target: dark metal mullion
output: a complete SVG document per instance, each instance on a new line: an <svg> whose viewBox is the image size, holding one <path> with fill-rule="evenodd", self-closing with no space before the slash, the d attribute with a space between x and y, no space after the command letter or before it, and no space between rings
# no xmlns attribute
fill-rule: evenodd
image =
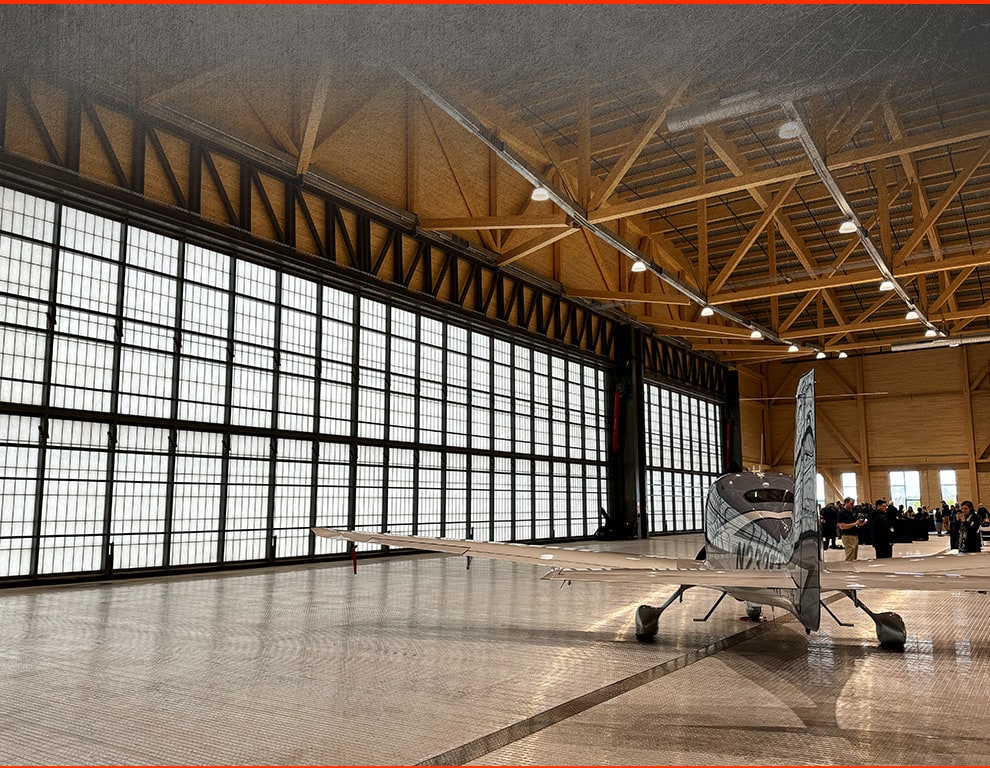
<svg viewBox="0 0 990 768"><path fill-rule="evenodd" d="M220 506L218 518L217 564L222 565L225 560L226 528L229 494L231 438L233 387L234 346L236 308L236 278L238 259L229 256L228 293L228 314L225 393L220 488Z"/></svg>
<svg viewBox="0 0 990 768"><path fill-rule="evenodd" d="M354 293L351 322L352 338L351 363L351 408L349 452L349 463L347 528L353 531L356 527L357 466L358 452L357 442L358 438L360 379L360 362L361 326L360 322L361 304L365 300L362 294ZM350 547L357 547L354 543Z"/></svg>
<svg viewBox="0 0 990 768"><path fill-rule="evenodd" d="M314 355L314 378L313 399L311 475L310 482L310 528L317 526L319 483L319 468L321 423L322 411L321 407L323 364L322 353L324 285L316 281L316 301ZM315 556L316 535L309 531L308 554L311 558Z"/></svg>
<svg viewBox="0 0 990 768"><path fill-rule="evenodd" d="M30 578L37 579L39 570L41 543L41 532L44 508L46 466L50 428L51 389L52 384L55 331L57 320L57 300L58 278L60 266L63 205L56 204L53 224L54 240L51 246L52 254L48 288L46 342L43 366L42 395L42 406L44 410L39 420L38 457L36 473L35 504L29 570Z"/></svg>
<svg viewBox="0 0 990 768"><path fill-rule="evenodd" d="M383 398L383 457L382 496L380 530L384 532L388 532L389 514L389 474L391 467L391 399L390 394L392 331L392 307L385 303L384 339ZM413 533L416 534L417 508L416 491L413 491ZM416 482L414 469L414 489Z"/></svg>
<svg viewBox="0 0 990 768"><path fill-rule="evenodd" d="M283 274L282 270L277 270L275 276L275 302L274 333L272 353L273 378L272 385L272 399L270 413L270 427L272 431L269 443L270 447L267 510L265 560L274 561L276 554L275 519L277 486L278 440L276 433L278 428L281 373L281 331Z"/></svg>
<svg viewBox="0 0 990 768"><path fill-rule="evenodd" d="M170 406L167 469L165 512L163 535L163 568L168 570L171 563L177 456L177 447L178 429L176 425L178 418L178 402L179 398L182 337L182 319L185 283L184 279L186 243L180 239L176 271L176 289L175 314L173 328L172 376Z"/></svg>
<svg viewBox="0 0 990 768"><path fill-rule="evenodd" d="M118 269L116 291L116 309L114 321L114 344L111 377L111 393L109 414L104 506L101 571L112 574L113 566L113 545L111 541L113 496L118 436L117 416L119 412L121 368L124 325L123 315L125 298L127 237L129 230L126 224L122 224L117 263Z"/></svg>

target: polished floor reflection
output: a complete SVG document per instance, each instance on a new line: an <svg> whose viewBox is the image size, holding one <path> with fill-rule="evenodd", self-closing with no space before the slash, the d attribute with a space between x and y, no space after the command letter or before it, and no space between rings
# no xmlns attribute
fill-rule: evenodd
<svg viewBox="0 0 990 768"><path fill-rule="evenodd" d="M874 610L897 610L906 620L910 640L902 653L878 648L872 622L847 600L828 595L825 602L848 627L823 616L823 630L808 637L798 623L778 612L759 624L739 620L743 607L728 598L702 623L717 594L693 589L664 615L656 643L640 645L633 637L633 608L672 592L617 584L560 585L542 581L533 567L460 558L418 555L361 562L356 577L345 564L198 577L0 592L0 763L9 764L626 764L985 764L990 758L986 697L990 684L990 596L976 593L870 592L861 595ZM702 542L698 536L609 543L608 548L693 557ZM937 552L943 543L936 538L922 548Z"/></svg>

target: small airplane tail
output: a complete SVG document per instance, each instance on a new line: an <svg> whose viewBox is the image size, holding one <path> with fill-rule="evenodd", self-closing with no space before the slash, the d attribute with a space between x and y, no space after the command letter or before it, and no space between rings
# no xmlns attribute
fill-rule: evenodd
<svg viewBox="0 0 990 768"><path fill-rule="evenodd" d="M820 573L821 567L821 536L816 497L816 445L814 371L809 371L799 381L796 398L794 461L794 497L791 538L793 549L788 569L795 582L794 601L798 618L809 631L818 630L820 623L821 603Z"/></svg>

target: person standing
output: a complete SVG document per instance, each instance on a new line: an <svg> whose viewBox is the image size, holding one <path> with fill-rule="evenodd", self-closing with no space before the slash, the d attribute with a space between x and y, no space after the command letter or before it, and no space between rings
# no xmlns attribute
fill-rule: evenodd
<svg viewBox="0 0 990 768"><path fill-rule="evenodd" d="M973 502L968 500L960 503L960 509L958 515L959 522L958 543L959 552L980 552L982 548L980 529L980 520L974 509Z"/></svg>
<svg viewBox="0 0 990 768"><path fill-rule="evenodd" d="M823 508L821 515L822 535L823 545L824 549L839 549L836 543L837 533L837 524L838 510L836 504L830 503Z"/></svg>
<svg viewBox="0 0 990 768"><path fill-rule="evenodd" d="M875 502L876 511L872 520L872 538L876 559L892 558L892 546L894 542L894 528L892 522L887 513L888 504L884 499L880 499Z"/></svg>
<svg viewBox="0 0 990 768"><path fill-rule="evenodd" d="M838 511L837 524L845 554L845 561L853 561L857 559L859 543L859 531L865 523L865 518L859 517L854 510L854 498L846 497L843 501L843 507Z"/></svg>

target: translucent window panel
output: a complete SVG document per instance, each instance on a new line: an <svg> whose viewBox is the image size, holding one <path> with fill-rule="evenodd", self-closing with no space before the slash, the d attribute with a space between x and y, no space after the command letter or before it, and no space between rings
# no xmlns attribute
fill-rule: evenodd
<svg viewBox="0 0 990 768"><path fill-rule="evenodd" d="M383 490L384 474L384 449L378 446L359 445L357 449L357 458L355 484L355 530L363 530L380 531L384 518ZM359 550L379 550L379 545L357 544Z"/></svg>
<svg viewBox="0 0 990 768"><path fill-rule="evenodd" d="M317 285L313 281L303 278L288 274L282 275L281 300L284 308L293 308L314 317L318 309L317 298Z"/></svg>
<svg viewBox="0 0 990 768"><path fill-rule="evenodd" d="M0 497L4 501L0 507L0 577L28 575L30 568L30 560L34 519L38 454L37 444L40 424L40 419L0 414Z"/></svg>
<svg viewBox="0 0 990 768"><path fill-rule="evenodd" d="M124 260L130 265L163 275L175 276L177 272L178 255L180 248L180 242L173 238L134 227L129 227L127 234L127 247Z"/></svg>
<svg viewBox="0 0 990 768"><path fill-rule="evenodd" d="M551 361L551 373L549 397L551 421L551 432L553 455L566 455L568 430L567 425L567 386L565 378L565 360L554 357Z"/></svg>
<svg viewBox="0 0 990 768"><path fill-rule="evenodd" d="M416 315L409 311L401 308L393 307L390 320L391 320L390 326L393 339L401 338L412 341L416 339L418 322Z"/></svg>
<svg viewBox="0 0 990 768"><path fill-rule="evenodd" d="M584 467L578 464L570 463L568 467L569 483L569 512L571 519L571 530L573 535L583 535L584 520L589 502L586 496L585 488Z"/></svg>
<svg viewBox="0 0 990 768"><path fill-rule="evenodd" d="M547 404L537 402L534 404L533 421L533 452L537 455L548 456L550 453L550 421L549 416L550 410Z"/></svg>
<svg viewBox="0 0 990 768"><path fill-rule="evenodd" d="M492 530L495 541L509 541L513 539L512 513L513 509L513 468L511 459L502 457L494 457L493 462L492 487Z"/></svg>
<svg viewBox="0 0 990 768"><path fill-rule="evenodd" d="M550 480L552 487L552 499L553 517L556 536L571 536L572 527L569 509L567 464L561 460L552 463L552 474Z"/></svg>
<svg viewBox="0 0 990 768"><path fill-rule="evenodd" d="M957 487L956 472L952 469L946 470L939 470L940 497L940 501L943 500L949 504L955 504L957 500Z"/></svg>
<svg viewBox="0 0 990 768"><path fill-rule="evenodd" d="M415 487L414 453L412 450L392 449L389 454L388 473L388 492L387 529L392 533L413 534Z"/></svg>
<svg viewBox="0 0 990 768"><path fill-rule="evenodd" d="M53 202L0 186L0 230L42 241L51 242L54 238L54 223L56 206Z"/></svg>
<svg viewBox="0 0 990 768"><path fill-rule="evenodd" d="M354 297L351 293L325 286L323 290L323 296L322 313L324 317L349 325L353 323L354 317Z"/></svg>
<svg viewBox="0 0 990 768"><path fill-rule="evenodd" d="M110 259L118 259L122 227L119 222L90 213L70 208L64 207L62 213L61 243L62 247Z"/></svg>
<svg viewBox="0 0 990 768"><path fill-rule="evenodd" d="M391 374L402 377L414 377L417 373L417 344L413 341L394 336L390 339L391 353L389 361L389 370Z"/></svg>
<svg viewBox="0 0 990 768"><path fill-rule="evenodd" d="M103 532L105 517L105 492L107 461L107 424L52 420L49 426L49 445L46 455L45 482L42 509L39 573L47 574L99 570L102 566L104 547Z"/></svg>
<svg viewBox="0 0 990 768"><path fill-rule="evenodd" d="M366 371L384 371L386 366L386 334L361 328L359 338L358 361L362 371L361 376L363 380Z"/></svg>
<svg viewBox="0 0 990 768"><path fill-rule="evenodd" d="M46 340L44 332L37 332L0 326L0 400L16 403L38 405L42 403Z"/></svg>
<svg viewBox="0 0 990 768"><path fill-rule="evenodd" d="M319 449L317 487L317 509L316 526L346 528L348 524L350 469L350 450L348 445L341 443L320 442ZM316 554L326 554L334 552L343 552L346 548L346 542L318 537L316 541Z"/></svg>
<svg viewBox="0 0 990 768"><path fill-rule="evenodd" d="M510 344L501 340L495 340L492 353L492 391L495 395L507 398L511 397L513 380L512 359L512 349Z"/></svg>
<svg viewBox="0 0 990 768"><path fill-rule="evenodd" d="M823 506L826 504L825 495L825 481L821 473L816 473L816 500L819 505Z"/></svg>
<svg viewBox="0 0 990 768"><path fill-rule="evenodd" d="M439 536L441 532L441 521L443 510L441 453L432 451L421 451L418 470L418 516L417 535Z"/></svg>
<svg viewBox="0 0 990 768"><path fill-rule="evenodd" d="M190 282L228 291L230 283L229 272L231 259L228 255L193 245L187 245L184 258L183 276L186 282L187 291Z"/></svg>
<svg viewBox="0 0 990 768"><path fill-rule="evenodd" d="M442 385L433 383L421 383L419 405L419 434L418 439L420 443L434 446L442 444L443 440L444 414L443 389Z"/></svg>
<svg viewBox="0 0 990 768"><path fill-rule="evenodd" d="M468 509L468 474L467 469L468 463L467 456L463 454L448 454L445 467L444 518L445 522L444 533L445 537L464 539L467 535L466 525Z"/></svg>
<svg viewBox="0 0 990 768"><path fill-rule="evenodd" d="M273 269L243 260L237 260L235 274L235 291L241 297L252 297L264 303L273 303L275 299L275 278L276 274Z"/></svg>
<svg viewBox="0 0 990 768"><path fill-rule="evenodd" d="M386 320L387 312L387 308L385 304L362 296L359 311L359 324L363 330L373 330L385 333L387 326Z"/></svg>
<svg viewBox="0 0 990 768"><path fill-rule="evenodd" d="M514 494L515 506L513 513L514 520L513 533L513 540L520 540L530 539L534 537L534 514L532 488L532 461L518 458L515 461L515 473L514 478L515 490Z"/></svg>
<svg viewBox="0 0 990 768"><path fill-rule="evenodd" d="M201 359L183 356L180 361L178 416L182 420L220 424L224 421L224 405L226 398L226 363L221 360ZM201 344L191 345L202 351L208 351L210 344L216 344L213 348L215 353L220 353L225 347L224 343L201 338Z"/></svg>
<svg viewBox="0 0 990 768"><path fill-rule="evenodd" d="M444 371L443 350L432 346L422 345L419 349L420 378L425 381L439 383L444 381Z"/></svg>
<svg viewBox="0 0 990 768"><path fill-rule="evenodd" d="M170 416L171 406L173 359L172 355L125 347L121 349L120 370L120 388L119 409L121 413L167 418Z"/></svg>
<svg viewBox="0 0 990 768"><path fill-rule="evenodd" d="M275 305L242 296L235 296L234 311L234 335L235 341L245 342L255 346L271 348L274 344L275 334Z"/></svg>
<svg viewBox="0 0 990 768"><path fill-rule="evenodd" d="M223 437L217 433L179 431L177 435L170 561L172 565L206 564L216 562L220 522Z"/></svg>
<svg viewBox="0 0 990 768"><path fill-rule="evenodd" d="M313 441L295 440L279 440L276 467L274 534L276 538L276 557L301 557L309 554L312 467Z"/></svg>
<svg viewBox="0 0 990 768"><path fill-rule="evenodd" d="M225 537L224 560L228 562L261 559L265 556L267 531L270 443L269 438L231 434L228 476L228 492Z"/></svg>
<svg viewBox="0 0 990 768"><path fill-rule="evenodd" d="M346 372L346 376L337 379L350 381L351 377L350 373L353 355L353 325L327 319L323 320L322 347L321 353L324 360L343 364L337 369Z"/></svg>
<svg viewBox="0 0 990 768"><path fill-rule="evenodd" d="M42 303L47 302L49 294L52 252L50 247L22 240L4 235L0 235L0 293L16 296ZM16 318L6 316L2 319L7 322L21 322Z"/></svg>
<svg viewBox="0 0 990 768"><path fill-rule="evenodd" d="M57 300L60 305L107 315L116 314L118 269L118 264L87 255L63 251L60 258L57 282Z"/></svg>
<svg viewBox="0 0 990 768"><path fill-rule="evenodd" d="M858 491L856 473L844 472L840 474L840 485L842 489L843 499L850 498L857 500Z"/></svg>
<svg viewBox="0 0 990 768"><path fill-rule="evenodd" d="M358 392L358 435L362 438L382 439L385 433L386 413L386 400L384 387L372 387L367 385L361 387ZM384 385L384 376L380 375L379 379Z"/></svg>
<svg viewBox="0 0 990 768"><path fill-rule="evenodd" d="M439 348L444 347L445 331L445 325L442 321L426 316L419 317L420 335L420 340L421 344Z"/></svg>
<svg viewBox="0 0 990 768"><path fill-rule="evenodd" d="M283 308L281 312L280 325L280 346L283 351L295 354L315 357L317 352L316 345L316 338L317 318L313 315L308 314L289 308Z"/></svg>
<svg viewBox="0 0 990 768"><path fill-rule="evenodd" d="M351 418L352 387L350 383L343 384L325 380L321 382L320 399L320 432L325 435L350 436L352 423Z"/></svg>
<svg viewBox="0 0 990 768"><path fill-rule="evenodd" d="M414 395L402 394L392 391L389 396L389 434L391 440L401 442L414 442L416 435L416 413L417 399ZM397 381L395 376L392 381Z"/></svg>
<svg viewBox="0 0 990 768"><path fill-rule="evenodd" d="M513 431L512 400L510 396L502 394L495 394L492 399L494 413L493 424L493 446L495 450L508 452L513 450Z"/></svg>
<svg viewBox="0 0 990 768"><path fill-rule="evenodd" d="M187 283L184 287L182 303L182 328L184 332L191 332L226 339L228 326L228 307L229 295L226 291L198 285L194 283Z"/></svg>
<svg viewBox="0 0 990 768"><path fill-rule="evenodd" d="M470 426L471 432L471 447L477 450L487 450L491 448L492 431L491 426L492 417L491 400L487 392L474 391L469 394L471 405L471 422Z"/></svg>
<svg viewBox="0 0 990 768"><path fill-rule="evenodd" d="M470 499L469 503L470 517L470 527L468 533L470 537L481 541L493 540L493 534L491 530L491 492L492 486L491 463L490 457L475 455L471 457L470 474Z"/></svg>
<svg viewBox="0 0 990 768"><path fill-rule="evenodd" d="M127 426L121 426L118 430L117 452L115 459L111 521L110 527L115 569L147 568L163 565L165 516L168 482L168 434L166 430Z"/></svg>
<svg viewBox="0 0 990 768"><path fill-rule="evenodd" d="M231 420L233 424L255 427L270 427L272 420L272 402L274 383L274 375L271 370L272 362L272 350L262 350L240 345L234 358L244 364L233 365L231 394Z"/></svg>
<svg viewBox="0 0 990 768"><path fill-rule="evenodd" d="M125 273L125 284L123 313L125 317L150 323L169 328L174 327L176 307L176 284L174 279L132 268L128 268Z"/></svg>
<svg viewBox="0 0 990 768"><path fill-rule="evenodd" d="M315 383L314 378L287 374L284 366L287 356L283 356L283 370L279 378L279 400L278 413L279 427L283 429L303 431L313 431L313 410L315 394Z"/></svg>
<svg viewBox="0 0 990 768"><path fill-rule="evenodd" d="M111 344L58 335L54 339L51 400L52 406L105 412L110 410L110 392L113 370L113 348Z"/></svg>

